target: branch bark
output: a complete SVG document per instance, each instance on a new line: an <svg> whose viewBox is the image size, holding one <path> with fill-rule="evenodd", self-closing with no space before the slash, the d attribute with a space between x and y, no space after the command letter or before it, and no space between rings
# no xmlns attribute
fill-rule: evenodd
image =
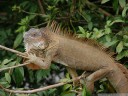
<svg viewBox="0 0 128 96"><path fill-rule="evenodd" d="M41 0L38 0L38 3L42 14L45 14L45 12L41 2Z"/></svg>
<svg viewBox="0 0 128 96"><path fill-rule="evenodd" d="M54 88L65 85L66 84L71 83L71 82L79 80L86 77L86 74L82 74L82 75L76 78L72 79L71 80L66 82L62 82L57 84L50 85L42 88L38 88L36 89L23 91L21 90L13 90L5 88L1 85L0 86L4 91L12 93L23 93L28 94L35 93L40 91L44 91L49 89Z"/></svg>
<svg viewBox="0 0 128 96"><path fill-rule="evenodd" d="M29 63L23 63L25 64L21 64L13 66L0 69L0 72L6 70L15 68L27 65L27 64L31 64Z"/></svg>
<svg viewBox="0 0 128 96"><path fill-rule="evenodd" d="M26 56L28 55L26 54L21 52L10 48L8 48L4 46L0 45L0 48L14 53L22 57L22 56L28 58Z"/></svg>
<svg viewBox="0 0 128 96"><path fill-rule="evenodd" d="M112 14L111 14L105 10L101 8L100 8L96 5L88 0L86 0L87 7L88 6L90 6L96 9L99 9L97 10L107 16L112 16Z"/></svg>

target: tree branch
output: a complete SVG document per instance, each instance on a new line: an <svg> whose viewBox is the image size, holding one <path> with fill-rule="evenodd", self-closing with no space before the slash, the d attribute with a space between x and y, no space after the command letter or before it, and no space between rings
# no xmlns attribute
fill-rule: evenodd
<svg viewBox="0 0 128 96"><path fill-rule="evenodd" d="M4 46L0 45L0 48L11 52L16 54L24 58L28 58L27 55L27 54L21 52L13 49L8 48Z"/></svg>
<svg viewBox="0 0 128 96"><path fill-rule="evenodd" d="M41 15L41 16L45 14L34 13L30 12L28 12L26 11L21 9L21 13L22 12L33 15Z"/></svg>
<svg viewBox="0 0 128 96"><path fill-rule="evenodd" d="M41 0L38 0L39 7L40 7L42 15L43 14L45 14L45 12L41 2Z"/></svg>
<svg viewBox="0 0 128 96"><path fill-rule="evenodd" d="M28 26L30 27L34 28L32 27L38 27L42 25L47 24L49 22L45 22L32 26Z"/></svg>
<svg viewBox="0 0 128 96"><path fill-rule="evenodd" d="M110 13L103 9L98 7L98 6L88 0L86 0L87 7L88 6L90 6L96 9L97 8L99 12L100 12L107 16L112 16Z"/></svg>
<svg viewBox="0 0 128 96"><path fill-rule="evenodd" d="M21 64L13 66L0 69L0 72L6 70L15 68L27 65L27 64L31 64L29 63L23 63L25 64Z"/></svg>
<svg viewBox="0 0 128 96"><path fill-rule="evenodd" d="M27 93L31 94L29 93L35 93L40 91L44 91L49 89L54 88L65 85L66 84L71 83L71 82L79 80L86 77L86 74L82 74L81 76L75 78L70 80L71 81L63 82L56 84L51 85L41 88L39 88L31 90L24 91L18 90L13 90L5 88L1 85L0 86L4 91L12 93L24 93L29 94Z"/></svg>

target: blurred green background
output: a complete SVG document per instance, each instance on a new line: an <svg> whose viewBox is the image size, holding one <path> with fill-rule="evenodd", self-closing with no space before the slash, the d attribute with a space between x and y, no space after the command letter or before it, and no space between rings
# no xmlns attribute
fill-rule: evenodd
<svg viewBox="0 0 128 96"><path fill-rule="evenodd" d="M89 38L94 39L102 44L109 49L115 53L113 57L119 62L128 67L128 58L127 60L128 54L128 16L127 12L128 8L128 1L126 0L69 0L0 0L0 44L16 50L24 52L23 35L24 32L33 27L38 28L46 26L47 22L51 22L54 20L64 27L69 29L78 35L79 38ZM0 85L2 85L6 88L11 88L15 89L19 88L28 90L29 89L34 89L42 86L46 86L50 84L53 84L63 78L70 79L70 77L68 73L63 66L59 66L55 64L52 64L51 68L47 70L39 70L35 71L28 69L25 67L21 67L13 69L2 71L0 73ZM71 90L77 90L80 88L74 88L71 84L67 84L63 86L58 88L56 88L31 94L15 94L3 91L4 90L0 89L0 96L76 96L77 93ZM0 68L3 68L16 65L22 62L22 58L18 57L14 54L10 52L4 50L0 50ZM95 87L95 94L109 92L113 92L113 90L106 79L96 82ZM87 94L84 87L82 92L83 96Z"/></svg>

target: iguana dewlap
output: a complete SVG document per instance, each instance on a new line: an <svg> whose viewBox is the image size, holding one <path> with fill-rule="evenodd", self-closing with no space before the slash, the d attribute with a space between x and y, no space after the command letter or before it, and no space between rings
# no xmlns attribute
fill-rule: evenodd
<svg viewBox="0 0 128 96"><path fill-rule="evenodd" d="M110 82L113 86L117 92L124 93L128 93L128 80L125 75L117 65L117 64L112 57L100 48L96 47L93 47L96 45L93 43L89 44L91 43L87 40L88 41L82 41L71 36L65 35L64 32L63 33L57 25L54 29L54 27L48 27L50 26L40 29L35 29L33 28L26 32L24 36L24 40L26 51L29 53L33 53L37 56L37 53L41 53L44 58L44 60L41 60L43 59L36 57L32 57L37 59L34 59L30 58L31 62L38 65L39 66L43 69L48 69L51 64L51 61L53 61L64 65L69 67L73 69L78 69L88 71L92 71L93 73L86 78L86 83L87 87L89 90L93 90L94 84L94 82L102 78L106 77ZM37 51L36 52L32 52L31 50L33 49ZM39 56L40 58L41 56L41 55Z"/></svg>

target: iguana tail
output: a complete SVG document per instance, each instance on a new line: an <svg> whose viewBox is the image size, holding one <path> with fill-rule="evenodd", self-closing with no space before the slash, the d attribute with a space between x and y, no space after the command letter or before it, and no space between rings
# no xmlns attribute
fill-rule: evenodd
<svg viewBox="0 0 128 96"><path fill-rule="evenodd" d="M113 86L117 93L128 93L128 77L127 79L128 75L128 72L126 68L122 65L120 64L115 64L118 66L113 66L113 68L114 68L112 72L111 71L109 75L108 73L108 78L110 82Z"/></svg>
<svg viewBox="0 0 128 96"><path fill-rule="evenodd" d="M117 65L122 71L125 75L125 76L127 79L128 81L128 69L124 66L122 64L118 63Z"/></svg>

